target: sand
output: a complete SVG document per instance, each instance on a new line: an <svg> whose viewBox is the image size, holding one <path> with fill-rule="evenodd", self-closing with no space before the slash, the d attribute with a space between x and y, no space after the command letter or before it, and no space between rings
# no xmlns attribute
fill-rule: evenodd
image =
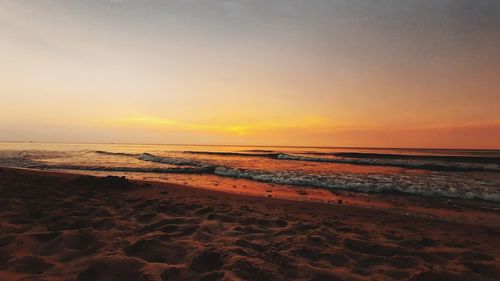
<svg viewBox="0 0 500 281"><path fill-rule="evenodd" d="M0 280L80 280L84 281L171 280L439 280L496 280L500 274L500 231L498 214L489 214L490 221L463 223L395 213L389 210L364 208L342 204L329 204L239 195L172 184L131 181L117 177L96 177L35 171L0 168Z"/></svg>

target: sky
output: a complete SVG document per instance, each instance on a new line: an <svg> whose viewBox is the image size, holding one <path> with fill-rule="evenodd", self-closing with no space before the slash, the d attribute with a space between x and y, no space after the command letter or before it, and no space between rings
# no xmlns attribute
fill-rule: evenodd
<svg viewBox="0 0 500 281"><path fill-rule="evenodd" d="M500 1L492 0L375 1L279 0L179 0L175 1L103 0L0 0L0 140L9 141L94 142L139 143L394 147L500 148Z"/></svg>

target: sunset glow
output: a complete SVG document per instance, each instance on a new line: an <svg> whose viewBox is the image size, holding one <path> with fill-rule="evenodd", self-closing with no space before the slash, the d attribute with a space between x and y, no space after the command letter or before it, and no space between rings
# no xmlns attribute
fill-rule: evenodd
<svg viewBox="0 0 500 281"><path fill-rule="evenodd" d="M238 0L190 1L61 1L42 0L38 1L1 1L0 14L0 141L40 141L217 144L340 146L478 148L500 148L500 5L497 1L389 1L392 5L380 5L366 1L245 1Z"/></svg>
<svg viewBox="0 0 500 281"><path fill-rule="evenodd" d="M500 273L500 31L500 0L0 0L0 280L154 281L211 281L434 280L497 280Z"/></svg>

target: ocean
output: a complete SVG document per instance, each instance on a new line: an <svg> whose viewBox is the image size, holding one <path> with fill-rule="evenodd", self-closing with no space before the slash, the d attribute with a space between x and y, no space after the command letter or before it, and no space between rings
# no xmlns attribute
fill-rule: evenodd
<svg viewBox="0 0 500 281"><path fill-rule="evenodd" d="M95 175L119 175L131 178L212 187L242 184L247 188L258 185L279 186L285 188L320 188L330 190L370 193L396 193L500 202L500 150L474 150L371 148L300 147L229 146L179 145L100 144L0 142L0 166L72 172Z"/></svg>

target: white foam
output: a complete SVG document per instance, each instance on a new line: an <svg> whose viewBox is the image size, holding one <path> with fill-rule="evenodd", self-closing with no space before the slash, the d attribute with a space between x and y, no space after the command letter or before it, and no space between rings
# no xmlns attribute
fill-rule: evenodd
<svg viewBox="0 0 500 281"><path fill-rule="evenodd" d="M292 185L306 186L348 190L371 193L397 192L425 196L439 196L451 198L478 199L500 202L500 193L495 189L491 189L480 184L472 182L469 184L461 182L454 183L446 182L446 179L432 178L426 178L422 176L418 178L409 179L396 175L389 174L385 175L368 175L346 174L320 175L301 174L294 172L278 172L255 170L247 170L230 168L219 166L214 171L215 175L237 178L242 178L270 183ZM470 188L474 185L474 189Z"/></svg>
<svg viewBox="0 0 500 281"><path fill-rule="evenodd" d="M451 198L478 199L500 202L500 184L495 169L483 170L479 173L447 171L416 173L405 172L386 174L356 174L345 172L330 171L326 174L312 171L306 172L300 172L292 169L284 171L248 169L240 169L232 167L232 162L228 161L199 160L195 159L180 157L176 154L163 155L159 156L147 153L133 155L140 160L154 163L141 163L132 158L131 160L121 157L113 157L93 156L87 152L27 151L5 151L0 151L0 166L32 168L101 171L135 172L150 173L207 173L225 177L240 178L264 182L289 185L295 185L378 193L391 192L397 192L427 196L441 196ZM379 165L397 165L415 168L423 164L413 160L389 159L380 159L328 158L324 158L287 154L281 154L276 157L281 160L292 160L341 163L346 164ZM463 165L467 168L478 168L470 163L445 162L441 165ZM276 161L267 159L254 159L254 161ZM437 161L428 161L435 165ZM303 164L297 161L298 166Z"/></svg>
<svg viewBox="0 0 500 281"><path fill-rule="evenodd" d="M147 153L144 153L136 157L140 160L159 163L169 164L173 165L192 166L209 166L206 164L195 160L184 158L176 157L172 157L158 156Z"/></svg>

